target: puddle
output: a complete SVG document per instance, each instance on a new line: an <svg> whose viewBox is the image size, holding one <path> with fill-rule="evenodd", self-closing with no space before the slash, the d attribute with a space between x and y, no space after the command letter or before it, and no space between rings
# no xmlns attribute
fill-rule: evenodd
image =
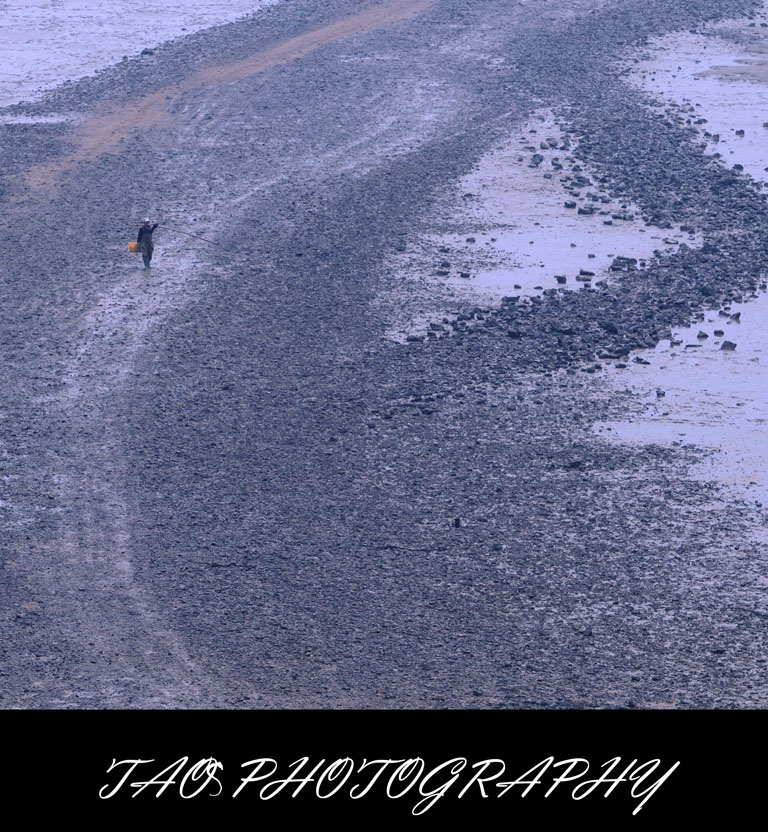
<svg viewBox="0 0 768 832"><path fill-rule="evenodd" d="M61 115L53 116L0 116L0 124L26 125L53 124L64 123L70 121L72 117Z"/></svg>
<svg viewBox="0 0 768 832"><path fill-rule="evenodd" d="M547 289L577 290L584 284L611 279L610 266L616 256L634 257L641 265L655 253L673 251L681 241L692 247L701 244L697 236L677 229L662 230L645 225L638 208L628 203L617 203L601 192L600 183L581 165L570 159L571 142L548 114L540 114L517 131L514 137L503 147L483 158L476 171L463 179L458 187L464 207L463 231L433 239L437 250L449 249L443 262L451 263L444 283L459 291L467 291L498 300L505 295L534 296Z"/></svg>
<svg viewBox="0 0 768 832"><path fill-rule="evenodd" d="M504 296L536 296L547 290L572 291L614 280L610 267L616 257L634 258L641 270L654 255L673 253L682 242L693 248L702 244L701 235L677 229L662 229L646 225L637 206L608 198L596 177L570 155L575 144L545 110L517 129L504 145L487 154L472 173L462 179L440 207L442 216L449 217L443 233L424 236L394 267L402 282L400 293L407 294L410 305L407 321L401 315L385 336L397 340L424 330L429 321L439 322L449 309L467 305L498 306Z"/></svg>
<svg viewBox="0 0 768 832"><path fill-rule="evenodd" d="M705 313L703 320L674 331L672 339L663 341L653 350L643 351L636 356L649 364L632 363L606 383L634 391L646 405L643 413L632 421L602 423L595 426L596 432L617 441L669 445L694 445L716 451L691 471L701 479L716 480L739 489L741 496L768 504L768 339L768 294L761 294L757 299ZM735 349L722 349L726 341L736 345ZM731 319L732 313L741 316L738 320Z"/></svg>
<svg viewBox="0 0 768 832"><path fill-rule="evenodd" d="M645 404L645 411L632 421L596 424L598 434L622 442L697 446L710 452L704 461L692 467L691 475L704 480L714 480L732 489L731 493L760 506L768 501L768 296L765 292L720 310L710 310L690 326L674 330L672 341L663 341L655 349L636 354L649 364L632 363L605 383L634 392ZM768 120L768 46L768 26L760 27L761 17L754 21L733 21L713 27L710 35L679 34L654 42L655 55L638 66L635 77L666 102L695 107L695 117L707 120L696 128L721 135L721 140L708 146L722 155L723 165L743 164L745 172L759 181L768 163L768 130L761 125ZM725 33L742 34L746 31L750 37L745 43L722 39ZM735 344L735 349L722 349L726 341ZM735 130L744 129L744 137L737 136Z"/></svg>
<svg viewBox="0 0 768 832"><path fill-rule="evenodd" d="M136 55L144 48L152 48L165 41L219 24L229 22L279 0L183 0L166 7L140 0L102 0L98 5L88 0L5 0L0 7L0 64L4 68L0 80L0 107L39 97L43 91L64 81L79 78L115 62L127 55Z"/></svg>
<svg viewBox="0 0 768 832"><path fill-rule="evenodd" d="M703 34L678 33L651 41L649 57L632 66L629 80L658 99L660 105L671 104L684 107L693 126L707 143L707 154L719 154L725 166L741 165L745 174L762 184L768 177L765 149L768 139L768 100L768 15L764 12L764 16L753 21L730 21L706 28Z"/></svg>

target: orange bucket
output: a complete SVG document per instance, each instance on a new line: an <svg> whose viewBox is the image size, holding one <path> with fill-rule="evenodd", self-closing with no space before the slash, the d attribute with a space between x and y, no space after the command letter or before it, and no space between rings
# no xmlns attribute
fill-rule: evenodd
<svg viewBox="0 0 768 832"><path fill-rule="evenodd" d="M130 241L132 242L129 242L129 251L133 253L139 253L141 249L138 243L134 241Z"/></svg>

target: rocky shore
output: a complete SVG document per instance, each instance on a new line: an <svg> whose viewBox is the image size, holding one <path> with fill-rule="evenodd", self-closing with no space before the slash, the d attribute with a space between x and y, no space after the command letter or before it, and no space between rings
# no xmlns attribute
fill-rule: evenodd
<svg viewBox="0 0 768 832"><path fill-rule="evenodd" d="M765 198L751 179L707 155L684 110L658 113L627 80L622 58L652 37L762 10L753 0L639 0L635 2L383 2L373 14L351 0L299 0L172 43L8 113L33 119L63 114L65 122L0 123L3 216L0 420L2 533L4 707L639 708L765 707L765 631L760 583L766 552L754 538L755 509L686 473L702 450L608 445L589 430L596 420L634 412L632 398L606 395L600 375L706 309L747 297L762 286L768 266ZM373 302L389 285L391 259L417 235L441 229L440 195L536 110L550 107L564 126L563 170L575 178L572 210L604 210L602 196L636 205L653 228L683 225L701 235L703 244L657 255L641 268L620 251L609 283L488 305L466 305L426 334L400 345L386 338L386 307ZM216 240L212 247L158 233L156 266L145 276L124 249L145 213Z"/></svg>

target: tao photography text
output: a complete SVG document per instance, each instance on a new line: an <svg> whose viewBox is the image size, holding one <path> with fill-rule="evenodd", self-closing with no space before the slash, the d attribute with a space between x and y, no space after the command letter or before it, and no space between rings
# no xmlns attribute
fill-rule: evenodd
<svg viewBox="0 0 768 832"><path fill-rule="evenodd" d="M560 794L579 802L591 796L604 797L622 793L633 802L633 815L637 815L680 766L680 761L669 764L657 759L643 760L614 757L599 765L580 757L557 760L551 755L526 768L515 771L502 759L493 758L472 762L464 757L455 757L429 767L423 758L355 760L349 757L316 761L302 757L285 766L272 757L253 758L241 763L232 782L228 783L224 763L212 757L193 760L186 756L167 764L151 759L113 759L107 770L108 780L99 790L99 798L175 795L183 799L222 797L268 801L277 798L308 796L321 800L336 799L360 800L373 797L402 801L409 806L411 815L423 815L445 797L459 799L467 797L486 799L535 796L546 798Z"/></svg>

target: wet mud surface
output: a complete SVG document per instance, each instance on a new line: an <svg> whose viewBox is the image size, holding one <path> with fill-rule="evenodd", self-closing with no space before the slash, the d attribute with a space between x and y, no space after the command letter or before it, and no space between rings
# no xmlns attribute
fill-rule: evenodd
<svg viewBox="0 0 768 832"><path fill-rule="evenodd" d="M641 412L637 394L606 381L702 312L745 300L759 290L768 266L767 206L756 182L714 157L682 108L661 111L627 75L626 58L657 37L752 13L767 23L759 5L747 0L542 3L389 3L386 10L331 0L272 6L246 21L199 34L71 86L6 115L36 117L75 113L68 122L1 123L3 229L0 421L0 522L2 529L4 707L744 708L765 706L764 550L756 536L760 509L711 478L690 474L708 453L696 444L613 443L593 428ZM497 297L439 296L402 267L414 251L441 266L445 236L462 227L450 194L544 109L552 114L569 146L562 170L578 208L628 205L648 235L681 231L687 241L626 257L605 275ZM146 213L215 240L211 247L158 229L154 267L145 275L125 248ZM107 117L118 131L89 146L81 126ZM138 95L153 95L153 118L132 117ZM303 48L277 62L260 59L303 37ZM395 337L420 316L411 341ZM334 27L339 36L317 40L311 33ZM160 73L172 92L152 88ZM213 67L212 83L192 83Z"/></svg>

